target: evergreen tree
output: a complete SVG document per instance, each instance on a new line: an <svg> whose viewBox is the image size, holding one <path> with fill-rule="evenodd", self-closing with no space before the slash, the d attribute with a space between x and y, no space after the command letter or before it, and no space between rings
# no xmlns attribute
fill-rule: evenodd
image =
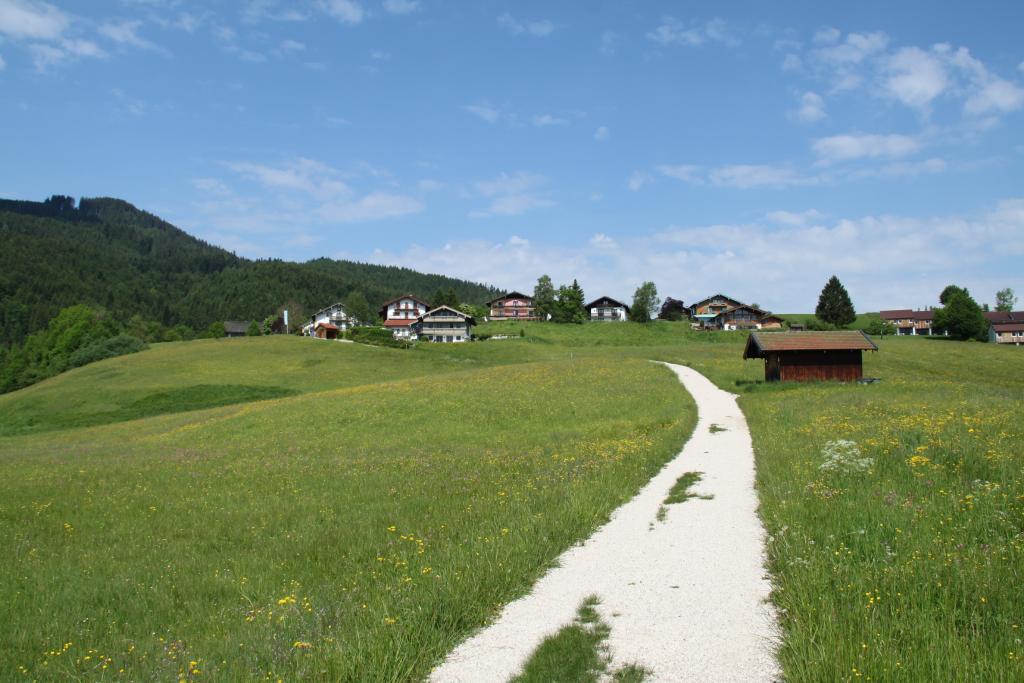
<svg viewBox="0 0 1024 683"><path fill-rule="evenodd" d="M535 315L542 320L547 320L549 315L554 315L556 302L556 292L551 279L546 273L539 278L534 289L534 297Z"/></svg>
<svg viewBox="0 0 1024 683"><path fill-rule="evenodd" d="M584 293L575 278L571 286L564 285L559 288L555 305L555 312L552 319L554 322L567 323L583 323L586 319L586 312L584 308Z"/></svg>
<svg viewBox="0 0 1024 683"><path fill-rule="evenodd" d="M247 329L246 336L261 336L262 333L260 324L256 320L252 320Z"/></svg>
<svg viewBox="0 0 1024 683"><path fill-rule="evenodd" d="M1006 288L998 291L995 296L996 300L995 310L1002 312L1011 312L1016 304L1017 298L1012 288Z"/></svg>
<svg viewBox="0 0 1024 683"><path fill-rule="evenodd" d="M833 275L828 281L821 292L815 312L816 317L825 322L840 327L844 327L854 322L856 318L854 307L846 290L837 277Z"/></svg>
<svg viewBox="0 0 1024 683"><path fill-rule="evenodd" d="M651 321L659 306L656 287L653 282L647 281L639 286L634 294L632 307L630 313L630 319L635 322L646 323Z"/></svg>
<svg viewBox="0 0 1024 683"><path fill-rule="evenodd" d="M988 328L988 323L980 307L965 289L951 294L948 298L946 306L935 311L934 326L947 331L949 335L957 339L966 340L970 339L985 340Z"/></svg>

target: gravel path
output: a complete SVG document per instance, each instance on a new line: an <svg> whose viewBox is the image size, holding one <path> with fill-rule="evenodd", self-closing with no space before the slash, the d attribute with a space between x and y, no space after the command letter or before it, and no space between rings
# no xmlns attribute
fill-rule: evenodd
<svg viewBox="0 0 1024 683"><path fill-rule="evenodd" d="M778 630L773 609L767 601L770 589L764 566L764 532L756 512L753 450L747 425L733 395L718 389L697 371L668 363L698 404L699 421L689 443L632 500L614 512L609 522L582 545L570 549L559 558L559 565L539 580L530 594L506 606L497 621L457 647L429 679L438 683L504 683L519 671L542 640L571 622L585 597L596 594L602 600L597 610L612 629L608 643L615 667L636 662L652 672L646 681L678 683L684 681L778 681L782 678L774 653ZM678 477L687 471L703 472L703 479L691 491L714 497L709 500L697 498L669 506L665 521L656 522L657 511ZM713 423L726 431L710 432Z"/></svg>

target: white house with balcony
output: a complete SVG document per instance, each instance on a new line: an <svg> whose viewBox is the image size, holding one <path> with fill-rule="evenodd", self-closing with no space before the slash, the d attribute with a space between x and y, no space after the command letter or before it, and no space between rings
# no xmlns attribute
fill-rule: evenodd
<svg viewBox="0 0 1024 683"><path fill-rule="evenodd" d="M593 321L623 321L627 320L630 312L630 306L606 296L586 304L585 309L588 311L589 319Z"/></svg>
<svg viewBox="0 0 1024 683"><path fill-rule="evenodd" d="M384 303L379 312L385 327L391 330L395 338L406 339L416 339L413 325L419 317L425 314L429 308L428 303L408 293L395 298Z"/></svg>
<svg viewBox="0 0 1024 683"><path fill-rule="evenodd" d="M451 343L457 343L469 341L471 337L471 327L476 323L472 317L462 312L447 306L441 306L427 312L414 323L413 332L418 339L432 342Z"/></svg>
<svg viewBox="0 0 1024 683"><path fill-rule="evenodd" d="M302 332L304 336L314 336L318 325L326 325L336 327L338 331L342 332L354 326L356 321L347 314L342 303L336 303L316 312L311 318L309 322L302 326Z"/></svg>

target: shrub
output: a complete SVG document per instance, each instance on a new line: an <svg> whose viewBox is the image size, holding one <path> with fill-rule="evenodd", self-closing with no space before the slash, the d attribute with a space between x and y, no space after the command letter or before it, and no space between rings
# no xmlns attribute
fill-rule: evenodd
<svg viewBox="0 0 1024 683"><path fill-rule="evenodd" d="M97 341L78 349L69 356L67 362L67 368L75 368L104 359L133 353L147 349L149 345L132 335L122 334L117 336Z"/></svg>
<svg viewBox="0 0 1024 683"><path fill-rule="evenodd" d="M867 334L875 336L894 335L896 332L896 328L891 322L885 321L879 318L874 318L865 326L864 330Z"/></svg>
<svg viewBox="0 0 1024 683"><path fill-rule="evenodd" d="M409 348L411 345L409 341L395 338L392 332L386 328L380 327L355 327L350 330L349 335L352 340L359 343L389 347L396 348Z"/></svg>

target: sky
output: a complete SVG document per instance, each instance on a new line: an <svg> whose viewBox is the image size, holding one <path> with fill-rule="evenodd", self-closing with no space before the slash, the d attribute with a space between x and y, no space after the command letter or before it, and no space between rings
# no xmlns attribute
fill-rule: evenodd
<svg viewBox="0 0 1024 683"><path fill-rule="evenodd" d="M718 292L779 312L811 312L829 275L840 277L858 310L931 307L946 284L966 286L980 303L993 303L996 290L1010 286L1024 299L1024 2L1008 2L518 2L434 0L94 0L71 2L0 0L0 197L41 200L52 194L120 197L240 256L302 261L323 256L412 267L529 292L542 273L559 284L578 279L589 299L605 295L628 301L642 281L654 281L660 294L690 302Z"/></svg>

